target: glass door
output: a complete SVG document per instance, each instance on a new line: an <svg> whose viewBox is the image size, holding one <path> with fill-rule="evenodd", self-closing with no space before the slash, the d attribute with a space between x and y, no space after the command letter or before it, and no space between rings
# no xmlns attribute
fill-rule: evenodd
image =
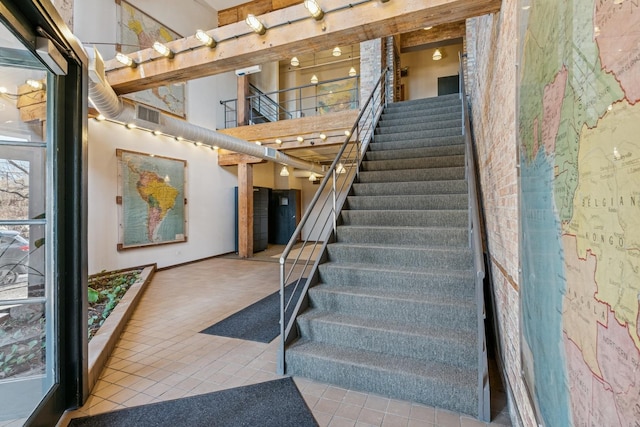
<svg viewBox="0 0 640 427"><path fill-rule="evenodd" d="M49 220L54 210L50 178L50 145L47 140L47 127L53 122L47 119L47 92L50 85L49 72L5 26L0 28L0 118L0 402L0 424L8 420L26 419L57 381L55 326L55 296L49 266L54 264L52 245L54 234Z"/></svg>
<svg viewBox="0 0 640 427"><path fill-rule="evenodd" d="M80 406L87 395L86 256L86 123L87 118L86 57L77 40L65 36L68 32L49 0L1 0L0 5L0 426L54 426L64 410Z"/></svg>

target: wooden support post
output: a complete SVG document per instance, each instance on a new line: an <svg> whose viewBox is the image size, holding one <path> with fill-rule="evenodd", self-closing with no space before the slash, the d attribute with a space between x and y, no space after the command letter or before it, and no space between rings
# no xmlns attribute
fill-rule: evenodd
<svg viewBox="0 0 640 427"><path fill-rule="evenodd" d="M253 198L253 164L241 163L238 166L238 255L242 258L249 258L253 256L253 219L254 215Z"/></svg>
<svg viewBox="0 0 640 427"><path fill-rule="evenodd" d="M249 124L249 109L250 107L247 98L249 95L249 79L247 75L237 77L237 126L245 126Z"/></svg>

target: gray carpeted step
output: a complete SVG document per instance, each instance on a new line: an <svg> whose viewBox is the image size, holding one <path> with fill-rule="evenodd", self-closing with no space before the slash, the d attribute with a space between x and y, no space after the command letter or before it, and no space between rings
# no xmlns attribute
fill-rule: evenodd
<svg viewBox="0 0 640 427"><path fill-rule="evenodd" d="M407 140L415 139L436 138L459 136L462 134L460 126L447 128L417 131L400 131L396 133L375 134L373 139L376 143L385 142Z"/></svg>
<svg viewBox="0 0 640 427"><path fill-rule="evenodd" d="M423 121L416 123L416 120L409 120L405 121L401 120L396 123L389 124L385 126L378 126L375 132L376 135L405 133L416 132L424 132L433 130L452 129L460 130L460 119L453 119L455 120L439 121Z"/></svg>
<svg viewBox="0 0 640 427"><path fill-rule="evenodd" d="M370 225L364 226L350 226L342 225L338 226L337 237L339 243L376 244L387 244L396 245L403 244L411 246L468 246L469 242L469 237L467 227L452 228L454 227L374 227Z"/></svg>
<svg viewBox="0 0 640 427"><path fill-rule="evenodd" d="M449 156L456 155L465 155L465 144L458 144L456 145L450 145L430 147L385 150L377 151L367 151L365 155L365 160L370 161L382 160L405 159L424 157Z"/></svg>
<svg viewBox="0 0 640 427"><path fill-rule="evenodd" d="M374 171L361 171L359 174L359 183L366 183L407 182L416 181L432 181L455 180L460 180L465 178L465 172L464 167L443 167L441 168L417 169Z"/></svg>
<svg viewBox="0 0 640 427"><path fill-rule="evenodd" d="M447 194L467 194L467 180L459 180L429 181L401 182L373 183L354 183L352 190L352 194L358 196L397 195L397 194L412 195Z"/></svg>
<svg viewBox="0 0 640 427"><path fill-rule="evenodd" d="M464 167L465 163L465 155L455 155L453 156L444 156L424 157L404 159L379 160L363 161L361 165L361 171L382 171L408 169L444 168L449 167Z"/></svg>
<svg viewBox="0 0 640 427"><path fill-rule="evenodd" d="M459 95L454 94L444 96L427 98L389 103L385 108L385 112L393 112L405 110L426 109L431 109L449 105L460 105L461 101Z"/></svg>
<svg viewBox="0 0 640 427"><path fill-rule="evenodd" d="M406 195L369 196L348 196L345 209L354 210L427 210L442 209L446 210L465 209L468 207L468 196L464 194L426 195Z"/></svg>
<svg viewBox="0 0 640 427"><path fill-rule="evenodd" d="M450 364L461 367L466 367L477 363L477 353L474 347L468 344L475 342L476 336L475 331L467 331L445 327L432 327L428 328L371 317L357 317L331 311L310 310L297 319L302 336L312 336L315 341L343 347L404 357L415 357L419 354L421 359Z"/></svg>
<svg viewBox="0 0 640 427"><path fill-rule="evenodd" d="M458 298L454 296L439 296L431 295L427 298L422 293L399 293L394 290L378 289L324 284L309 289L309 300L312 307L319 310L330 311L362 317L370 316L374 312L376 317L386 319L393 322L405 322L409 325L415 325L425 327L439 326L459 329L469 332L475 331L477 326L477 317L474 308L475 302L471 299Z"/></svg>
<svg viewBox="0 0 640 427"><path fill-rule="evenodd" d="M389 210L373 210L361 211L343 210L341 213L342 224L347 225L380 226L407 226L430 227L436 226L451 227L464 227L468 226L468 210L432 210L428 211L412 210L397 210L393 211Z"/></svg>
<svg viewBox="0 0 640 427"><path fill-rule="evenodd" d="M378 266L369 264L353 263L340 263L328 262L320 265L319 269L321 282L327 284L343 285L347 284L352 287L363 287L371 289L393 289L397 292L418 293L427 296L455 296L469 300L475 298L475 286L473 270L445 270L403 267L394 270L387 266Z"/></svg>
<svg viewBox="0 0 640 427"><path fill-rule="evenodd" d="M393 398L432 406L441 407L473 416L477 416L478 405L477 388L477 370L458 368L444 364L350 349L313 342L299 341L289 348L286 355L287 371L293 375L301 375L323 382L328 382L345 388L380 394Z"/></svg>
<svg viewBox="0 0 640 427"><path fill-rule="evenodd" d="M457 247L449 248L435 248L384 245L332 243L327 246L327 251L330 261L352 263L365 263L381 265L389 265L395 268L400 266L458 270L469 269L473 267L473 257L470 249Z"/></svg>
<svg viewBox="0 0 640 427"><path fill-rule="evenodd" d="M395 126L406 123L427 122L450 121L455 120L461 123L462 118L461 107L447 107L438 111L439 110L431 110L409 111L401 113L391 114L383 114L378 124L379 127Z"/></svg>
<svg viewBox="0 0 640 427"><path fill-rule="evenodd" d="M396 150L417 148L447 146L450 145L464 144L464 138L461 134L454 136L433 138L420 138L405 140L393 140L381 142L375 141L375 138L369 145L369 150L376 152L383 150Z"/></svg>

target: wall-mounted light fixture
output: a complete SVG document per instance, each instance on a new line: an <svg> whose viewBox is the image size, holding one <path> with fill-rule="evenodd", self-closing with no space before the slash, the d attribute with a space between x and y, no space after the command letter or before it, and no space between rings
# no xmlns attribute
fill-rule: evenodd
<svg viewBox="0 0 640 427"><path fill-rule="evenodd" d="M302 136L298 136L297 139L298 142L301 143L305 140L304 139Z"/></svg>
<svg viewBox="0 0 640 427"><path fill-rule="evenodd" d="M217 42L209 35L204 31L200 29L199 28L196 32L195 36L200 42L206 46L213 48L215 48L217 44Z"/></svg>
<svg viewBox="0 0 640 427"><path fill-rule="evenodd" d="M287 177L289 176L289 172L287 166L283 166L280 172L280 176Z"/></svg>
<svg viewBox="0 0 640 427"><path fill-rule="evenodd" d="M342 52L340 48L340 47L337 46L333 49L332 54L333 56L337 57L341 56Z"/></svg>
<svg viewBox="0 0 640 427"><path fill-rule="evenodd" d="M296 67L300 65L299 59L295 56L293 58L292 56L291 62L290 62L292 66L296 66Z"/></svg>
<svg viewBox="0 0 640 427"><path fill-rule="evenodd" d="M134 123L128 123L125 125L127 129L133 129L137 128L137 125Z"/></svg>
<svg viewBox="0 0 640 427"><path fill-rule="evenodd" d="M255 141L255 144L261 146L262 145L261 141Z"/></svg>
<svg viewBox="0 0 640 427"><path fill-rule="evenodd" d="M321 20L324 16L324 12L317 2L316 0L305 0L304 3L305 8L309 11L310 15L316 20Z"/></svg>
<svg viewBox="0 0 640 427"><path fill-rule="evenodd" d="M153 43L153 49L160 54L170 59L174 58L174 52L169 48L165 45L157 41Z"/></svg>
<svg viewBox="0 0 640 427"><path fill-rule="evenodd" d="M254 15L252 14L248 14L246 19L245 21L246 23L252 30L260 35L264 35L266 33L266 29L262 22Z"/></svg>
<svg viewBox="0 0 640 427"><path fill-rule="evenodd" d="M441 60L443 56L440 50L441 49L436 49L433 54L432 57L433 60L438 61L436 60Z"/></svg>
<svg viewBox="0 0 640 427"><path fill-rule="evenodd" d="M277 139L276 138L275 143L279 145L282 144L282 140L281 139Z"/></svg>
<svg viewBox="0 0 640 427"><path fill-rule="evenodd" d="M323 133L322 132L319 136L322 141L325 141L327 139L327 135Z"/></svg>
<svg viewBox="0 0 640 427"><path fill-rule="evenodd" d="M136 68L137 64L133 59L126 55L120 52L119 51L116 55L116 60L124 65L132 68Z"/></svg>

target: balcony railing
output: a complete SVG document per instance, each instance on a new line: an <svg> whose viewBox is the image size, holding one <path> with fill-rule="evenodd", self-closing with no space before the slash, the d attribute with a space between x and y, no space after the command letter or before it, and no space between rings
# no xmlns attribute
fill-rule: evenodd
<svg viewBox="0 0 640 427"><path fill-rule="evenodd" d="M349 77L323 81L316 84L309 84L287 89L264 93L252 86L251 92L247 99L249 106L249 120L250 124L269 122L304 117L320 115L333 112L352 110L359 108L360 76ZM225 128L237 127L237 98L224 101L220 101L225 111Z"/></svg>

